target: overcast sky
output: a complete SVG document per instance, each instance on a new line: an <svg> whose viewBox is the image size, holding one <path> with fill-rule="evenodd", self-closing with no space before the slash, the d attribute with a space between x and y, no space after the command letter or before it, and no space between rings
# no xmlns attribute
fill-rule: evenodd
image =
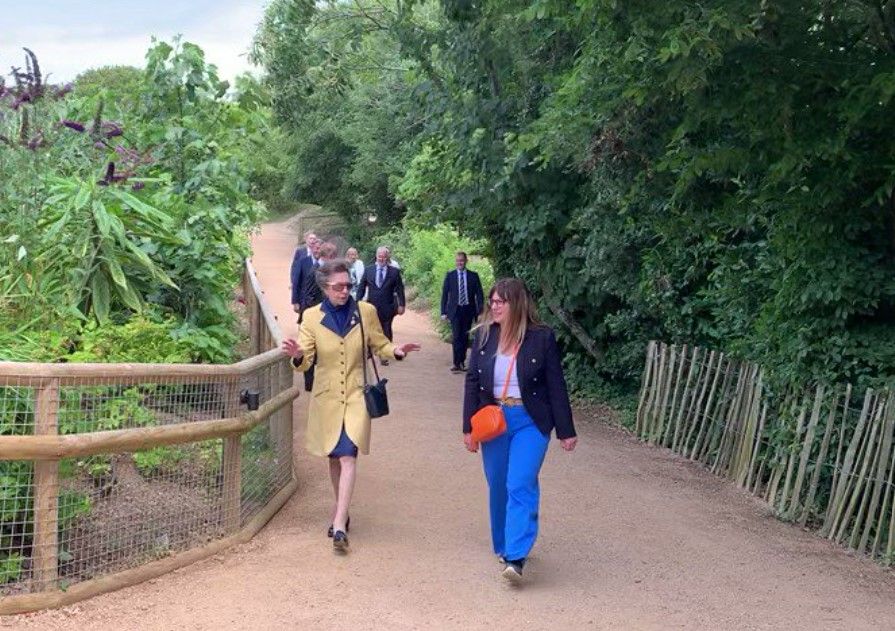
<svg viewBox="0 0 895 631"><path fill-rule="evenodd" d="M23 45L34 51L44 75L50 74L49 82L61 83L72 79L83 70L108 65L133 65L142 68L152 35L168 41L178 33L204 50L208 62L217 65L221 78L231 80L236 75L252 67L245 57L267 0L81 0L0 0L0 75L8 75L11 66L25 67Z"/></svg>

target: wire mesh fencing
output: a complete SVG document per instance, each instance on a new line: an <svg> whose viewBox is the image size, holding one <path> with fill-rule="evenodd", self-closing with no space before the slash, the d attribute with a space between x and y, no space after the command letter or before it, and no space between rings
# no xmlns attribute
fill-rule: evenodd
<svg viewBox="0 0 895 631"><path fill-rule="evenodd" d="M854 392L850 385L832 386L818 385L777 392L766 383L760 366L697 347L649 342L635 426L638 437L705 465L714 473L727 477L767 502L781 519L796 522L855 550L891 564L895 554L895 404L890 390Z"/></svg>
<svg viewBox="0 0 895 631"><path fill-rule="evenodd" d="M0 597L47 591L120 572L233 534L262 510L293 478L291 401L296 394L288 361L276 350L227 367L158 367L14 364L0 362Z"/></svg>

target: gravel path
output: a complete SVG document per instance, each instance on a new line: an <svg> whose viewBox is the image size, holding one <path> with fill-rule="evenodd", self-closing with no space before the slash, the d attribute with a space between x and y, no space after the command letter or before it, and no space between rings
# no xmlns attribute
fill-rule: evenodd
<svg viewBox="0 0 895 631"><path fill-rule="evenodd" d="M422 342L424 351L387 368L393 413L375 422L371 457L362 458L352 515L351 554L336 558L325 535L331 491L324 462L303 453L301 435L308 399L298 399L296 467L301 487L253 542L159 579L60 610L0 619L0 626L33 629L483 629L487 628L578 629L895 629L895 580L891 573L795 527L776 521L760 502L667 451L648 447L596 418L577 417L581 444L572 455L552 446L542 473L542 533L526 571L527 585L517 590L502 583L489 548L485 488L479 458L464 451L458 431L462 377L449 374L450 347L436 340L424 316L410 313L396 320L396 340ZM268 224L255 243L255 265L288 335L296 330L288 303L288 267L295 239L287 224Z"/></svg>

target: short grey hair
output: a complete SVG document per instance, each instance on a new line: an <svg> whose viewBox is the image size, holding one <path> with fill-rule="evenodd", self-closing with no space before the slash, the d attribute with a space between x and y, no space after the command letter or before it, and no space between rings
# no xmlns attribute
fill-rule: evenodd
<svg viewBox="0 0 895 631"><path fill-rule="evenodd" d="M349 274L350 265L346 259L334 259L324 262L315 272L315 279L317 284L321 289L325 289L331 278L335 275L341 273Z"/></svg>

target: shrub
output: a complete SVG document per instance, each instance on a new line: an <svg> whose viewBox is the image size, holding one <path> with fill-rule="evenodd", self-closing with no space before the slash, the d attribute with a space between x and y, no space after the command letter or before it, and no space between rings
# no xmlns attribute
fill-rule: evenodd
<svg viewBox="0 0 895 631"><path fill-rule="evenodd" d="M411 228L407 227L385 234L381 241L390 245L394 256L400 263L405 284L415 289L419 297L423 299L443 338L449 334L449 329L440 319L440 309L441 293L445 274L455 268L455 255L457 251L466 251L470 257L468 268L478 273L486 294L494 281L494 272L489 260L482 255L485 242L461 237L454 229L441 225L430 229Z"/></svg>

